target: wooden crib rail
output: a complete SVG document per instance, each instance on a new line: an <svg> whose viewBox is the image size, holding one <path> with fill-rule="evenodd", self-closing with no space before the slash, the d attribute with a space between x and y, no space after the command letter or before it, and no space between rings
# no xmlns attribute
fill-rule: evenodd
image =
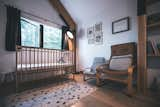
<svg viewBox="0 0 160 107"><path fill-rule="evenodd" d="M16 48L16 87L18 87L18 84L23 82L25 81L36 80L44 78L42 77L46 78L46 75L51 76L64 75L67 70L65 69L70 68L74 68L71 70L74 70L75 68L74 52L73 51L53 49L42 48L36 47L18 46ZM41 74L44 73L44 75ZM70 71L72 72L74 71Z"/></svg>

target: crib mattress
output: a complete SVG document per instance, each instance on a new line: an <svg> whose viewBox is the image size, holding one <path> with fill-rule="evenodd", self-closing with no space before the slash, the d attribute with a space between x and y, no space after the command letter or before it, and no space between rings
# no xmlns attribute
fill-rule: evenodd
<svg viewBox="0 0 160 107"><path fill-rule="evenodd" d="M49 68L47 69L52 68L62 68L72 66L74 65L71 63L48 63L46 64L18 64L17 66L17 70L32 69L30 70L39 69L43 69L44 68L45 69Z"/></svg>

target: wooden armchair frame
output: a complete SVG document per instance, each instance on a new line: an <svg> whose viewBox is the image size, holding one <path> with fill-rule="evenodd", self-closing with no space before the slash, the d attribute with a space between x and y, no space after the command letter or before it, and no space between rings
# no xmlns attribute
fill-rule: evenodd
<svg viewBox="0 0 160 107"><path fill-rule="evenodd" d="M112 57L112 56L116 56L125 55L131 54L133 56L132 60L133 58L131 66L129 66L127 71L114 71L110 69L109 68L110 61L109 60L109 64L106 64L98 66L96 70L97 70L96 77L96 81L98 86L100 86L101 82L101 74L105 74L112 75L112 76L109 76L105 77L105 79L109 79L110 80L115 81L126 84L127 86L127 94L129 95L133 95L133 88L132 84L133 80L133 74L135 70L136 66L136 44L134 43L125 43L127 44L123 44L111 46L111 56L110 60ZM111 77L114 76L127 76L127 78L125 79Z"/></svg>

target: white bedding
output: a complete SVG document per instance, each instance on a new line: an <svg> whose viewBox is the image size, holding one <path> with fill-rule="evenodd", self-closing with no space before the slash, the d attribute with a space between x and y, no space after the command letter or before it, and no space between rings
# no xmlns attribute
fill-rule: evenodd
<svg viewBox="0 0 160 107"><path fill-rule="evenodd" d="M74 64L70 63L49 63L47 64L19 64L17 65L17 69L21 69L30 68L35 68L48 67L54 67L67 66L71 66Z"/></svg>

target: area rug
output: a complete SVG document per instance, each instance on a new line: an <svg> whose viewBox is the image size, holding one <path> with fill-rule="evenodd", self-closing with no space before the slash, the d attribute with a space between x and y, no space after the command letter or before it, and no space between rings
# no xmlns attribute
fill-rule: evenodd
<svg viewBox="0 0 160 107"><path fill-rule="evenodd" d="M16 94L8 96L6 99L6 107L68 107L74 104L80 100L81 99L90 94L96 90L96 87L91 86L88 84L84 83L68 82L70 83L65 83L60 85L56 85L43 88L41 88L30 90Z"/></svg>

